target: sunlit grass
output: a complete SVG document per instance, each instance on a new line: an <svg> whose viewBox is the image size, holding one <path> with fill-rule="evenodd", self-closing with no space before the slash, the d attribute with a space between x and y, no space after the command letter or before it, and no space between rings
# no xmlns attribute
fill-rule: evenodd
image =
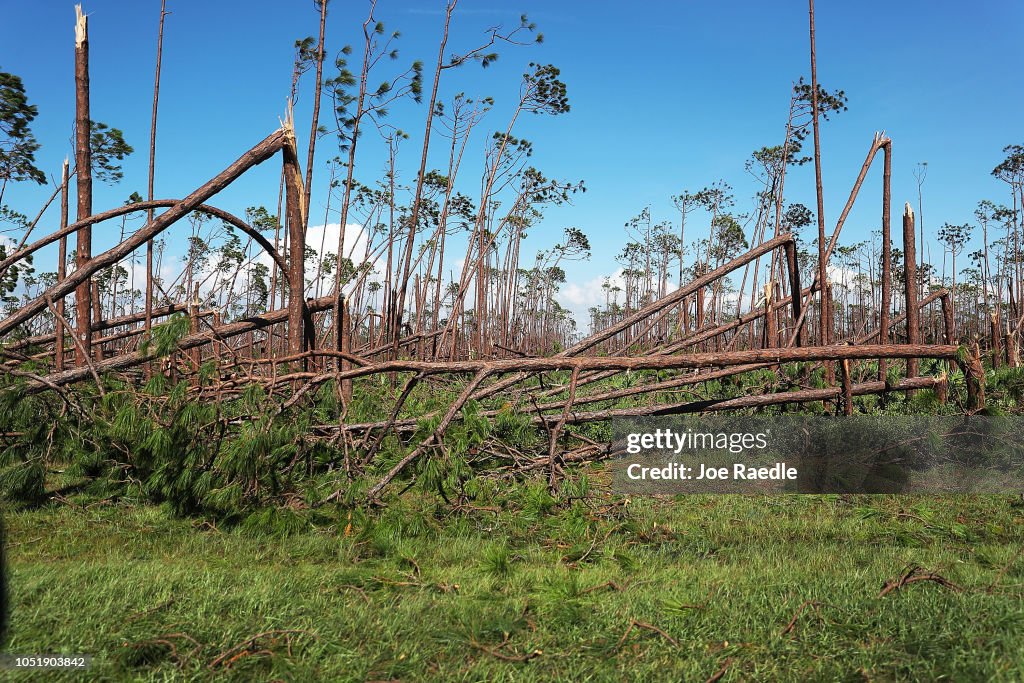
<svg viewBox="0 0 1024 683"><path fill-rule="evenodd" d="M598 493L553 510L536 487L515 487L487 502L492 509L453 511L435 501L411 497L372 517L336 511L304 530L260 535L251 525L222 530L151 507L53 507L7 514L10 583L13 606L9 652L94 654L94 667L79 679L190 680L704 680L727 665L724 680L1020 680L1024 675L1024 511L1007 497L692 497L667 500L617 498ZM881 587L916 564L963 588L959 591L925 580L879 597Z"/></svg>

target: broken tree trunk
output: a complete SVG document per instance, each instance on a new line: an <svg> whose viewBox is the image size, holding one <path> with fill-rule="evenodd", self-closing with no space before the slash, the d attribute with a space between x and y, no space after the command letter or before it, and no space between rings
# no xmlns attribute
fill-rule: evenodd
<svg viewBox="0 0 1024 683"><path fill-rule="evenodd" d="M279 129L244 154L226 169L161 215L138 230L130 237L103 254L92 259L67 277L66 281L54 285L0 322L0 337L4 336L46 308L47 297L54 300L71 292L101 269L116 263L153 237L200 206L204 201L226 187L248 169L271 157L284 146L285 134L284 129Z"/></svg>
<svg viewBox="0 0 1024 683"><path fill-rule="evenodd" d="M849 359L844 359L840 362L841 368L841 376L843 395L843 410L845 416L852 416L853 412L853 403L852 399L853 395Z"/></svg>
<svg viewBox="0 0 1024 683"><path fill-rule="evenodd" d="M602 421L618 417L716 412L731 410L755 408L790 403L804 403L833 400L842 397L843 387L831 387L823 389L817 389L746 396L729 399L698 401L668 405L645 406L632 408L570 413L566 424ZM860 396L880 393L886 391L910 391L918 389L932 389L945 385L946 377L918 377L887 386L885 382L878 381L853 384L850 388L850 396ZM534 422L554 422L559 418L553 414L534 418Z"/></svg>
<svg viewBox="0 0 1024 683"><path fill-rule="evenodd" d="M576 356L643 321L667 307L673 306L692 294L696 293L730 272L779 247L795 243L792 234L785 233L759 245L744 254L644 307L615 324L596 333L555 355L555 359ZM473 397L478 399L495 394L525 379L526 374L521 373L488 386ZM799 292L799 280L797 275L797 289L793 290Z"/></svg>
<svg viewBox="0 0 1024 683"><path fill-rule="evenodd" d="M879 344L889 344L889 324L891 305L892 267L892 247L890 213L891 146L891 140L886 140L882 143L883 157L882 239L881 307L879 319ZM887 365L884 358L879 360L879 380L885 381L887 373Z"/></svg>
<svg viewBox="0 0 1024 683"><path fill-rule="evenodd" d="M89 67L89 49L87 19L80 4L75 6L76 15L75 32L76 137L77 211L76 217L79 222L92 214L92 180L90 136L91 131ZM81 366L87 364L87 357L91 352L91 311L90 278L81 278L76 287L76 333L79 343L76 347L76 365ZM91 258L91 226L85 226L78 231L76 249L77 272L82 270Z"/></svg>
<svg viewBox="0 0 1024 683"><path fill-rule="evenodd" d="M127 214L155 208L171 208L186 200L174 199L162 199L124 205L93 215L46 236L12 254L0 262L0 275L12 265L44 247L76 231L83 226L91 225ZM211 205L201 204L191 209L209 214L237 228L250 237L273 258L278 266L285 267L286 263L271 243L259 231L232 214Z"/></svg>
<svg viewBox="0 0 1024 683"><path fill-rule="evenodd" d="M1019 363L1016 335L1010 330L1008 325L1005 335L1004 343L1006 358L1006 362L1009 367L1014 368L1018 367Z"/></svg>
<svg viewBox="0 0 1024 683"><path fill-rule="evenodd" d="M763 327L764 337L762 345L765 348L771 348L777 346L777 318L772 307L773 295L776 289L776 282L770 281L764 285L764 323Z"/></svg>
<svg viewBox="0 0 1024 683"><path fill-rule="evenodd" d="M489 360L482 359L440 362L406 360L386 361L362 366L343 373L326 373L313 378L319 381L353 378L385 373L412 371L428 375L473 373L484 369L490 374L571 370L578 367L582 370L659 370L714 367L760 363L773 364L808 361L866 360L879 358L902 359L913 357L944 359L957 359L958 347L950 345L845 345L817 346L798 348L758 349L716 353L702 353L682 355L653 355L633 357L592 356L582 357L552 356L548 357Z"/></svg>
<svg viewBox="0 0 1024 683"><path fill-rule="evenodd" d="M907 325L907 343L914 344L919 343L920 329L920 308L917 302L918 295L914 213L908 201L905 206L903 218L904 268L905 313ZM907 359L907 377L917 377L919 362L915 359Z"/></svg>
<svg viewBox="0 0 1024 683"><path fill-rule="evenodd" d="M188 351L208 344L279 324L287 320L288 313L286 308L266 314L252 317L218 326L182 338L177 345L177 351ZM144 351L137 351L106 359L94 364L95 370L100 373L128 369L157 358L156 349L151 347ZM60 386L87 379L92 375L90 369L85 367L52 374L42 378L46 383L28 382L28 393L37 393L53 386ZM324 297L305 302L310 311L328 310L333 303L333 297Z"/></svg>
<svg viewBox="0 0 1024 683"><path fill-rule="evenodd" d="M286 211L289 239L289 270L288 329L288 354L300 354L304 349L305 336L303 311L305 282L304 274L305 252L305 218L303 182L298 160L291 108L291 103L284 126L285 138L282 151L286 193Z"/></svg>
<svg viewBox="0 0 1024 683"><path fill-rule="evenodd" d="M662 414L705 413L792 403L815 402L836 399L842 392L840 387L746 396L729 399L702 401L665 405L644 406L629 408L581 412L573 411L568 414L566 425L609 420L618 417L632 417ZM851 392L853 396L871 395L886 391L910 391L920 389L934 389L939 395L945 392L947 380L946 376L909 378L891 386L879 381L865 382L852 385ZM356 423L312 426L310 430L316 433L325 433L340 430L350 433L355 433L387 427L400 431L411 432L418 428L419 420L408 419L391 422ZM533 424L554 423L560 419L560 414L533 416ZM495 415L496 411L487 411L480 414L489 417Z"/></svg>
<svg viewBox="0 0 1024 683"><path fill-rule="evenodd" d="M950 291L945 291L941 298L942 309L944 321L944 325L945 343L951 345L955 343L956 334L951 295Z"/></svg>
<svg viewBox="0 0 1024 683"><path fill-rule="evenodd" d="M991 348L992 368L999 368L1002 361L1002 350L1001 339L1003 334L998 311L990 313L990 326Z"/></svg>
<svg viewBox="0 0 1024 683"><path fill-rule="evenodd" d="M805 314L802 301L803 291L800 285L800 277L798 257L795 240L785 244L785 250L792 302L793 319L796 327L795 333L790 341L790 345L803 346L804 334L800 326ZM817 284L813 282L808 291L808 302L813 293Z"/></svg>
<svg viewBox="0 0 1024 683"><path fill-rule="evenodd" d="M122 326L143 322L145 318L145 314L143 312L94 321L93 326L94 333ZM32 346L53 343L57 338L56 334L50 333L24 338L3 348L10 350L18 350L27 348ZM174 313L187 310L187 304L173 304L152 310L152 318L166 317ZM57 305L60 312L60 303L58 299Z"/></svg>
<svg viewBox="0 0 1024 683"><path fill-rule="evenodd" d="M352 327L348 302L343 295L340 298L340 318L337 324L340 325L341 343L340 351L347 354L351 354L352 350ZM340 395L343 406L348 406L352 400L353 392L353 382L350 380L342 380L339 384ZM342 357L340 366L342 371L350 370L351 366L351 362Z"/></svg>
<svg viewBox="0 0 1024 683"><path fill-rule="evenodd" d="M858 195L867 173L877 152L889 140L876 132L864 163L852 189L849 197L840 215L824 255L826 265L838 243L838 238ZM797 333L801 331L810 301L810 294L807 299L803 301L802 311L797 312L796 332L790 340L790 345L792 345ZM812 292L816 291L816 285L823 281L817 272L812 283ZM791 291L799 291L798 288Z"/></svg>
<svg viewBox="0 0 1024 683"><path fill-rule="evenodd" d="M957 359L965 376L967 392L967 412L977 412L985 408L985 394L984 390L985 376L980 351L976 343L972 355L963 360L959 355Z"/></svg>

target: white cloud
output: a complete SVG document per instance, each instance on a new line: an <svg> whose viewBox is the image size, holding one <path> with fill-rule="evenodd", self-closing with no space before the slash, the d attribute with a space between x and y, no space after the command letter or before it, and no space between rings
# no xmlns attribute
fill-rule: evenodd
<svg viewBox="0 0 1024 683"><path fill-rule="evenodd" d="M306 237L306 246L316 252L319 260L327 254L337 254L340 233L340 223L329 223L325 225L312 225L308 227ZM345 230L345 256L357 264L362 263L366 250L368 236L360 224L348 223ZM334 275L321 276L320 289L321 294L327 294L333 285ZM270 256L264 252L255 260L271 269L273 261ZM307 265L307 280L316 276L316 265ZM316 292L315 282L311 287L310 293ZM282 244L282 256L287 256ZM377 261L373 262L378 271ZM369 279L378 279L371 275Z"/></svg>
<svg viewBox="0 0 1024 683"><path fill-rule="evenodd" d="M607 282L624 290L624 281L622 274L622 268L618 268L611 276L599 276L583 282L570 281L563 285L555 297L559 304L572 313L577 323L577 329L584 331L590 319L589 309L596 306L603 307L605 303L607 294L603 286ZM618 303L622 304L624 291L617 292Z"/></svg>

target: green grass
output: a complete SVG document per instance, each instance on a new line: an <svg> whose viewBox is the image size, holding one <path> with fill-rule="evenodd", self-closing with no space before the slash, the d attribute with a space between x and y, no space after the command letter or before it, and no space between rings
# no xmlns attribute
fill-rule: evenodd
<svg viewBox="0 0 1024 683"><path fill-rule="evenodd" d="M286 535L264 536L252 528L219 529L151 507L66 505L6 513L9 579L13 607L8 652L92 654L95 664L80 680L232 680L357 681L704 680L727 665L723 680L895 680L1016 681L1024 676L1024 510L1007 497L780 497L698 496L666 500L593 494L556 509L540 485L492 491L489 509L453 511L412 495L373 516L336 511ZM924 580L879 597L884 582L899 576L908 565L919 565L964 588L961 592Z"/></svg>

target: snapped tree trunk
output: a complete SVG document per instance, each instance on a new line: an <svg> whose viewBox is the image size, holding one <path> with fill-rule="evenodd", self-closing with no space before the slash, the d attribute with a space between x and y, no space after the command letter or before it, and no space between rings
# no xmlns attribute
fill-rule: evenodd
<svg viewBox="0 0 1024 683"><path fill-rule="evenodd" d="M283 147L286 133L280 128L244 154L226 169L185 198L176 203L166 212L140 228L130 237L113 248L92 259L67 277L64 282L55 284L0 322L0 337L4 336L46 308L48 299L54 300L66 295L90 279L93 274L103 268L115 264L150 239L155 237L168 227L202 205L205 200L222 190L249 169L274 155Z"/></svg>
<svg viewBox="0 0 1024 683"><path fill-rule="evenodd" d="M906 202L903 218L905 311L907 326L907 343L914 344L919 343L920 329L920 314L917 299L918 288L917 281L917 270L915 236L915 217L909 202ZM915 377L918 372L918 359L908 359L907 364L907 377Z"/></svg>
<svg viewBox="0 0 1024 683"><path fill-rule="evenodd" d="M879 344L889 344L889 324L891 304L892 250L890 211L891 148L891 141L886 140L883 145L883 187L882 210L882 264L881 303L879 321ZM887 373L887 364L884 358L879 360L879 381L885 381Z"/></svg>
<svg viewBox="0 0 1024 683"><path fill-rule="evenodd" d="M304 305L305 219L303 181L299 165L291 111L289 103L289 113L285 122L282 155L285 174L286 198L286 216L288 225L289 245L289 287L288 310L288 352L293 355L303 352L305 339L303 310Z"/></svg>
<svg viewBox="0 0 1024 683"><path fill-rule="evenodd" d="M89 50L87 19L80 4L75 6L76 13L75 36L76 133L77 212L76 217L79 221L92 215L92 184L90 139L91 127L90 111ZM87 357L91 352L91 311L90 278L82 278L76 288L76 335L80 343L76 347L76 366L87 364ZM81 270L91 260L91 226L85 226L77 233L76 256L77 269Z"/></svg>

